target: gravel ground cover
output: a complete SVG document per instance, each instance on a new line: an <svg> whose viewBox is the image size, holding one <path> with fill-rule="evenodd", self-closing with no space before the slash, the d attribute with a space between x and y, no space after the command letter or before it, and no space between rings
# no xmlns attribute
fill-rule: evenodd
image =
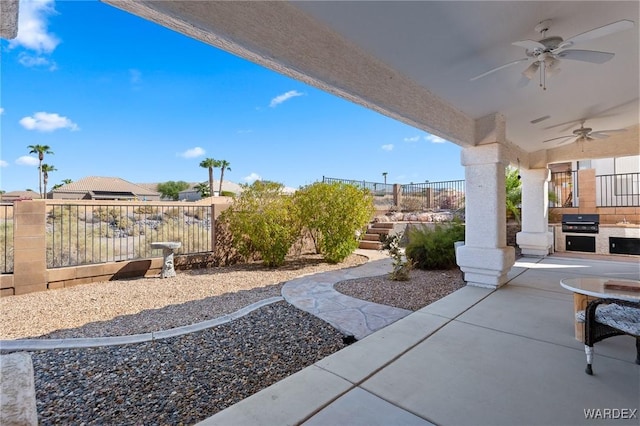
<svg viewBox="0 0 640 426"><path fill-rule="evenodd" d="M35 373L37 406L40 424L93 425L129 425L194 424L345 347L340 333L323 321L284 302L276 302L228 324L183 336L154 342L111 347L41 351L32 353Z"/></svg>
<svg viewBox="0 0 640 426"><path fill-rule="evenodd" d="M194 424L343 348L343 336L327 323L284 302L278 302L259 309L242 318L211 329L174 338L138 344L97 348L53 350L32 352L34 366L39 419L41 424L118 424ZM327 265L316 256L289 261L283 268L267 269L257 264L179 273L176 280L144 279L103 283L10 298L0 299L3 338L7 338L6 318L27 323L21 327L8 329L20 336L37 336L41 338L90 337L148 332L194 323L229 313L262 299L279 295L283 282L300 275L354 266L366 261L361 256L352 256L340 265ZM420 308L464 285L459 271L414 271L409 282L394 282L386 276L345 281L336 285L336 289L354 297L413 310ZM39 298L57 294L49 304ZM44 334L40 321L47 321ZM5 312L5 306L10 306L10 315Z"/></svg>
<svg viewBox="0 0 640 426"><path fill-rule="evenodd" d="M0 339L96 337L125 335L158 331L208 320L233 312L255 302L271 297L280 296L283 283L294 278L304 275L356 266L366 262L363 256L351 255L343 262L333 265L323 262L320 255L305 255L298 258L288 259L282 267L274 269L265 268L261 263L254 263L190 271L179 271L176 277L168 279L148 278L102 282L43 292L0 298Z"/></svg>
<svg viewBox="0 0 640 426"><path fill-rule="evenodd" d="M346 295L360 299L404 309L415 311L461 288L465 285L461 271L457 268L449 270L438 270L430 271L414 269L410 273L410 281L392 281L388 275L361 279L349 280L338 283L334 286L336 290Z"/></svg>

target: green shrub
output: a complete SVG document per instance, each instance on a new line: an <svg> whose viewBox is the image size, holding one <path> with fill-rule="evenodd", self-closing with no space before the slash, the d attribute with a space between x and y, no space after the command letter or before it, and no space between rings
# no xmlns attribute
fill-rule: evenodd
<svg viewBox="0 0 640 426"><path fill-rule="evenodd" d="M357 230L363 231L373 215L374 211L373 198L368 190L362 189L355 186L341 183L329 183L317 182L297 190L294 200L301 224L310 235L314 242L317 253L321 253L326 261L333 263L341 262L352 253L358 246Z"/></svg>
<svg viewBox="0 0 640 426"><path fill-rule="evenodd" d="M437 224L433 229L423 228L418 228L414 229L409 232L409 241L405 251L407 258L411 260L413 265L420 269L432 270L435 269L450 269L455 267L456 263L454 243L457 241L463 241L465 237L464 225L457 221L446 224Z"/></svg>
<svg viewBox="0 0 640 426"><path fill-rule="evenodd" d="M410 280L410 272L413 267L412 261L404 256L400 247L400 241L402 240L403 232L392 236L388 236L380 235L383 250L388 250L390 257L391 255L393 268L389 278L394 281L406 281Z"/></svg>
<svg viewBox="0 0 640 426"><path fill-rule="evenodd" d="M233 244L240 254L246 258L252 258L257 252L261 256L266 266L275 267L283 264L288 251L300 233L300 229L292 198L283 193L284 186L279 183L264 181L257 181L250 185L245 185L242 193L231 206L221 215L221 219L227 223L232 235Z"/></svg>

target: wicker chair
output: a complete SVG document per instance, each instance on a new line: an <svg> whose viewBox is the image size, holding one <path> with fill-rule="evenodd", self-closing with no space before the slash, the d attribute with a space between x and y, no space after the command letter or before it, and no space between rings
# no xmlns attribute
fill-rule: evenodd
<svg viewBox="0 0 640 426"><path fill-rule="evenodd" d="M598 342L610 337L621 335L630 335L636 337L636 363L640 365L640 303L610 299L596 299L589 303L585 311L577 313L577 321L584 321L585 335L585 351L587 359L587 366L585 370L586 374L593 375L592 364L594 352L593 345Z"/></svg>

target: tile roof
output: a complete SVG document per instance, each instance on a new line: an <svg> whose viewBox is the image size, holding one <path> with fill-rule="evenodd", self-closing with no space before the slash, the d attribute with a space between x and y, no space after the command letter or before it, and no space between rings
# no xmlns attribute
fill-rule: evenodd
<svg viewBox="0 0 640 426"><path fill-rule="evenodd" d="M0 197L3 200L13 200L21 198L24 199L41 199L39 193L32 191L12 191L2 194Z"/></svg>
<svg viewBox="0 0 640 426"><path fill-rule="evenodd" d="M159 193L117 177L102 177L90 176L62 186L52 191L54 192L61 193L84 193L92 191L119 192L130 192L139 196L154 196L159 195Z"/></svg>

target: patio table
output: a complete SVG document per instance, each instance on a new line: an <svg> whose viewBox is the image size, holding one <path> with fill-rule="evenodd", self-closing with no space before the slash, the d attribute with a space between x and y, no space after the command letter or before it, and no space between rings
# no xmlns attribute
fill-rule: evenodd
<svg viewBox="0 0 640 426"><path fill-rule="evenodd" d="M607 288L606 284L614 282L634 286L640 286L640 281L634 280L614 279L607 277L578 277L574 278L566 278L559 281L562 287L574 293L574 314L580 311L584 311L589 302L596 299L615 299L633 302L640 302L640 292L615 288ZM575 336L577 340L584 342L584 329L583 324L576 321L575 326Z"/></svg>

